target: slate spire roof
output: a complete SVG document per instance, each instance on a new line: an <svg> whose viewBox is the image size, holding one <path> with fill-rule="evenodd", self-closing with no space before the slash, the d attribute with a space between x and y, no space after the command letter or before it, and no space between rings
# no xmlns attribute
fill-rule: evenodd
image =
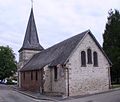
<svg viewBox="0 0 120 102"><path fill-rule="evenodd" d="M31 11L28 23L27 28L25 35L24 41L22 46L20 50L19 51L19 52L23 50L36 50L40 51L44 49L43 48L39 43L38 35L37 31L34 17L33 8L31 8Z"/></svg>
<svg viewBox="0 0 120 102"><path fill-rule="evenodd" d="M105 53L102 49L100 45L97 41L93 35L90 30L88 30L72 37L61 42L49 48L44 50L39 53L35 54L30 60L30 61L23 66L20 70L21 71L39 70L40 69L47 65L51 66L55 66L59 64L60 64L64 65L67 61L69 58L69 57L74 50L77 46L82 40L86 34L89 34L93 39L98 47L107 59L111 66L112 63L111 62Z"/></svg>

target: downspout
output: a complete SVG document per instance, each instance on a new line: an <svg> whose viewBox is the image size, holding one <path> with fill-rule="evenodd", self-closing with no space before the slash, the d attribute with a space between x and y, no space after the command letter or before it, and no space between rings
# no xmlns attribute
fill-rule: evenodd
<svg viewBox="0 0 120 102"><path fill-rule="evenodd" d="M17 85L19 88L19 71L17 70L18 75L17 80Z"/></svg>
<svg viewBox="0 0 120 102"><path fill-rule="evenodd" d="M50 81L51 87L50 88L52 93L52 68L50 68Z"/></svg>
<svg viewBox="0 0 120 102"><path fill-rule="evenodd" d="M22 71L21 73L20 69L18 69L18 79L17 77L18 81L18 87L21 88L22 88L22 82L23 84L22 77Z"/></svg>
<svg viewBox="0 0 120 102"><path fill-rule="evenodd" d="M40 73L38 73L39 79L39 92L41 95L41 84L42 86L41 77L42 71L41 70L37 71Z"/></svg>
<svg viewBox="0 0 120 102"><path fill-rule="evenodd" d="M67 67L67 75L68 87L68 97L69 95L69 69Z"/></svg>
<svg viewBox="0 0 120 102"><path fill-rule="evenodd" d="M110 90L112 86L111 85L111 76L110 71L111 65L109 68L108 66L108 71L109 83L109 88Z"/></svg>
<svg viewBox="0 0 120 102"><path fill-rule="evenodd" d="M18 79L17 77L18 81L18 84L17 84L20 89L21 87L21 73L22 72L18 71Z"/></svg>
<svg viewBox="0 0 120 102"><path fill-rule="evenodd" d="M65 65L66 72L67 76L66 74L67 86L67 96L69 96L69 70Z"/></svg>

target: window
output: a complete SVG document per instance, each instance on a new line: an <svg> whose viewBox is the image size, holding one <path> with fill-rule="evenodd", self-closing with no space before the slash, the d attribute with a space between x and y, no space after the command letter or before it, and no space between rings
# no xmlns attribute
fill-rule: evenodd
<svg viewBox="0 0 120 102"><path fill-rule="evenodd" d="M36 70L36 82L38 79L38 72Z"/></svg>
<svg viewBox="0 0 120 102"><path fill-rule="evenodd" d="M31 70L31 80L33 80L33 72Z"/></svg>
<svg viewBox="0 0 120 102"><path fill-rule="evenodd" d="M85 51L82 51L81 54L81 66L84 66L85 68L86 64L86 55Z"/></svg>
<svg viewBox="0 0 120 102"><path fill-rule="evenodd" d="M97 52L94 52L93 54L94 66L96 66L97 68L98 64L98 56Z"/></svg>
<svg viewBox="0 0 120 102"><path fill-rule="evenodd" d="M25 72L23 72L23 80L25 80Z"/></svg>
<svg viewBox="0 0 120 102"><path fill-rule="evenodd" d="M92 64L92 56L91 49L88 49L87 52L88 64Z"/></svg>
<svg viewBox="0 0 120 102"><path fill-rule="evenodd" d="M58 73L56 65L54 68L54 80L57 80L57 75Z"/></svg>

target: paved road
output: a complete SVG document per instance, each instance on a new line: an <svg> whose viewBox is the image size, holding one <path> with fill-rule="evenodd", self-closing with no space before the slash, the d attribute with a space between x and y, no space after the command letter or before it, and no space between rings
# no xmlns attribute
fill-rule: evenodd
<svg viewBox="0 0 120 102"><path fill-rule="evenodd" d="M12 90L11 88L7 86L7 87L3 85L0 85L0 102L51 102L53 101L41 100L37 100L33 98L27 96ZM120 90L116 90L118 91L107 92L109 93L98 94L90 96L84 97L78 98L80 97L74 97L74 98L70 100L65 100L60 102L120 102Z"/></svg>
<svg viewBox="0 0 120 102"><path fill-rule="evenodd" d="M86 97L75 99L64 101L65 102L120 102L120 90L116 90L118 91L114 91L106 93L94 95Z"/></svg>
<svg viewBox="0 0 120 102"><path fill-rule="evenodd" d="M0 86L0 102L47 102L44 100L37 100L30 97L24 95L12 90L11 88L1 85ZM51 101L46 101L49 102Z"/></svg>

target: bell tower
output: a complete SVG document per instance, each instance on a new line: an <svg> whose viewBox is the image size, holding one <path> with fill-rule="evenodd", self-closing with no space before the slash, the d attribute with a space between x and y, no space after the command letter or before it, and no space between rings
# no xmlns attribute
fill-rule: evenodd
<svg viewBox="0 0 120 102"><path fill-rule="evenodd" d="M18 52L19 52L19 56L18 71L18 86L21 87L21 72L19 72L19 68L20 70L32 57L34 55L37 53L41 52L41 51L45 49L40 45L40 44L39 42L37 30L34 17L33 8L33 0L31 0L32 5L31 10L30 16L28 22L26 31L22 47L20 49Z"/></svg>
<svg viewBox="0 0 120 102"><path fill-rule="evenodd" d="M38 37L38 35L35 22L33 10L33 6L31 9L31 11L27 27L26 31L25 36L22 47L20 49L18 52L19 52L19 68L23 67L24 64L28 61L29 61L32 56L37 53L45 49L40 45Z"/></svg>

